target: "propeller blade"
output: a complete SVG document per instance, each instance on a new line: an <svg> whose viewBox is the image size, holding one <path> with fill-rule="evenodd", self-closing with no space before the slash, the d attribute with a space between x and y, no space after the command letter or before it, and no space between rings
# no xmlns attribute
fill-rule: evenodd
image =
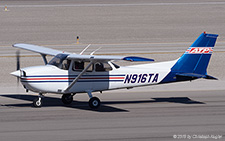
<svg viewBox="0 0 225 141"><path fill-rule="evenodd" d="M17 65L16 70L19 70L20 68L20 51L18 49L16 52L16 57Z"/></svg>
<svg viewBox="0 0 225 141"><path fill-rule="evenodd" d="M17 61L16 66L16 70L20 70L20 51L18 49L16 52L16 63ZM19 83L20 78L18 76L17 78L17 86Z"/></svg>
<svg viewBox="0 0 225 141"><path fill-rule="evenodd" d="M19 84L20 78L18 76L17 79L17 87Z"/></svg>

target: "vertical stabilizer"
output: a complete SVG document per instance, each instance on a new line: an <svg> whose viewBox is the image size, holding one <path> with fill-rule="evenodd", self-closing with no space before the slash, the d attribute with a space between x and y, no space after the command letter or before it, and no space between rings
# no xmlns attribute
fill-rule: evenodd
<svg viewBox="0 0 225 141"><path fill-rule="evenodd" d="M218 36L217 34L208 34L204 32L199 36L196 40L186 51L178 60L175 64L171 69L171 72L160 82L163 83L173 82L191 80L199 78L213 79L217 79L213 77L208 75L207 74L207 69L213 50L216 40Z"/></svg>
<svg viewBox="0 0 225 141"><path fill-rule="evenodd" d="M196 40L186 51L179 59L175 65L173 66L171 70L174 71L184 73L194 73L199 74L206 75L208 64L210 60L216 40L218 36L217 34L208 34L204 32L204 33L201 34Z"/></svg>

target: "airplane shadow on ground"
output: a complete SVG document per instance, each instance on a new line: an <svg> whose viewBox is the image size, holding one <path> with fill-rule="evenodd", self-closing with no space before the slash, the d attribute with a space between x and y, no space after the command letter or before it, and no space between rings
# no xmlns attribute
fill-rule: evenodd
<svg viewBox="0 0 225 141"><path fill-rule="evenodd" d="M118 108L110 106L107 105L120 104L130 104L147 103L151 103L168 102L172 103L189 104L205 104L204 102L196 101L191 99L187 97L178 97L160 98L151 98L151 100L147 100L129 101L105 101L101 103L101 107L97 110L94 110L89 107L87 101L83 102L84 101L75 101L75 99L71 105L65 105L62 103L60 98L46 97L45 95L43 107L57 107L61 106L64 107L73 108L83 110L87 110L99 112L130 112L127 110ZM5 95L0 95L0 96L14 99L23 100L32 102L37 96L29 95L20 95L12 94L9 94ZM18 107L32 107L32 103L23 103L21 104L7 104L1 106Z"/></svg>

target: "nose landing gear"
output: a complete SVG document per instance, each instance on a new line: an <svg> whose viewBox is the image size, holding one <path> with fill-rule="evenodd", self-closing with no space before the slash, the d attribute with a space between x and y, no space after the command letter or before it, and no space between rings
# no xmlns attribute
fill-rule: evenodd
<svg viewBox="0 0 225 141"><path fill-rule="evenodd" d="M40 108L43 104L43 99L42 101L43 95L44 94L40 93L39 94L38 98L35 98L33 101L33 106L37 108Z"/></svg>

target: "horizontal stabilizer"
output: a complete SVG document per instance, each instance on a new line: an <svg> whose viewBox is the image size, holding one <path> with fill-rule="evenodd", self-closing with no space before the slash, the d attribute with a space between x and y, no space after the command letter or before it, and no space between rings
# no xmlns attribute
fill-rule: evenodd
<svg viewBox="0 0 225 141"><path fill-rule="evenodd" d="M214 77L209 75L204 75L206 76L205 79L209 79L218 80L218 79Z"/></svg>
<svg viewBox="0 0 225 141"><path fill-rule="evenodd" d="M209 79L211 79L218 80L218 79L209 75L205 75L193 73L179 73L177 74L176 75L177 79L182 80L192 80L200 78Z"/></svg>

